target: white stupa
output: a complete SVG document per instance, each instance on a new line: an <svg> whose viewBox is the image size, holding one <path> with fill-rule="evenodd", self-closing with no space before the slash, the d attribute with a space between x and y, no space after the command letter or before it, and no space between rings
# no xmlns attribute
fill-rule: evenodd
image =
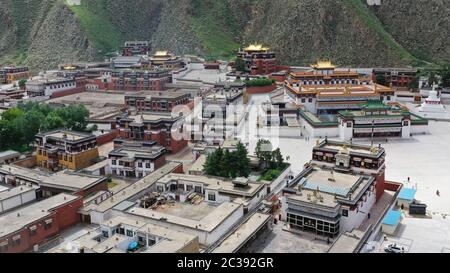
<svg viewBox="0 0 450 273"><path fill-rule="evenodd" d="M433 88L431 92L430 90L429 96L425 101L419 108L420 113L421 112L436 113L446 113L447 111L445 107L442 103L440 97L438 97L438 92L434 90L436 86L433 86Z"/></svg>

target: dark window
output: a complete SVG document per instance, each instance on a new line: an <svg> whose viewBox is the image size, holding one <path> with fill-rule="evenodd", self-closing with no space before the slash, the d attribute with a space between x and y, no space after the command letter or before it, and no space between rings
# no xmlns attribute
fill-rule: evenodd
<svg viewBox="0 0 450 273"><path fill-rule="evenodd" d="M112 165L116 165L116 160L112 160Z"/></svg>
<svg viewBox="0 0 450 273"><path fill-rule="evenodd" d="M142 168L143 165L142 162L139 162L138 165L139 168Z"/></svg>
<svg viewBox="0 0 450 273"><path fill-rule="evenodd" d="M44 227L46 230L51 228L52 226L52 222L46 222L44 226Z"/></svg>
<svg viewBox="0 0 450 273"><path fill-rule="evenodd" d="M195 191L197 193L202 193L202 187L200 186L195 186L194 192Z"/></svg>
<svg viewBox="0 0 450 273"><path fill-rule="evenodd" d="M109 235L108 231L103 230L102 232L102 236L106 238L110 237L109 236Z"/></svg>
<svg viewBox="0 0 450 273"><path fill-rule="evenodd" d="M131 230L126 230L126 235L129 237L133 237L133 231Z"/></svg>
<svg viewBox="0 0 450 273"><path fill-rule="evenodd" d="M146 168L150 168L150 163L146 163Z"/></svg>
<svg viewBox="0 0 450 273"><path fill-rule="evenodd" d="M348 210L344 209L342 211L342 216L347 217L348 217Z"/></svg>
<svg viewBox="0 0 450 273"><path fill-rule="evenodd" d="M116 233L123 235L125 234L125 229L122 227L120 227L116 229Z"/></svg>
<svg viewBox="0 0 450 273"><path fill-rule="evenodd" d="M208 200L212 201L216 201L216 199L215 194L208 194Z"/></svg>
<svg viewBox="0 0 450 273"><path fill-rule="evenodd" d="M37 232L36 229L32 229L34 230L30 230L30 236L35 236Z"/></svg>

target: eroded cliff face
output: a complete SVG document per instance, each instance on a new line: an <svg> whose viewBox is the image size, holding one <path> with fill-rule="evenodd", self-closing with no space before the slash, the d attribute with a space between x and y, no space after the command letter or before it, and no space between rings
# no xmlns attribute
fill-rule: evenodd
<svg viewBox="0 0 450 273"><path fill-rule="evenodd" d="M371 66L390 66L414 64L421 60L436 63L450 62L450 34L448 30L450 9L450 0L381 0L381 6L368 7L363 0L153 0L134 0L130 1L114 0L82 0L82 6L70 7L62 0L2 0L0 4L0 64L13 63L26 63L35 68L51 68L60 63L81 60L101 60L115 51L127 40L150 40L153 49L168 49L178 54L198 54L213 58L230 58L239 46L252 42L262 42L276 51L282 64L306 65L320 58L330 57L339 65Z"/></svg>

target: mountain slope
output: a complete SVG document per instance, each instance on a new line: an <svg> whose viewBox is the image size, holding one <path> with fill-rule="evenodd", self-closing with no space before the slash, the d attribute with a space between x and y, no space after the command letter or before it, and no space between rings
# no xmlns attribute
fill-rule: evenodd
<svg viewBox="0 0 450 273"><path fill-rule="evenodd" d="M450 62L450 34L448 30L450 9L450 0L381 0L381 6L369 7L364 0L149 0L124 1L120 0L81 0L82 6L68 6L65 0L2 0L0 4L0 63L27 63L34 67L49 68L61 62L102 59L117 51L125 40L149 40L153 49L168 49L178 54L199 54L209 58L231 58L239 47L250 42L262 42L274 49L283 64L307 65L319 58L330 57L339 65L378 66L418 65Z"/></svg>

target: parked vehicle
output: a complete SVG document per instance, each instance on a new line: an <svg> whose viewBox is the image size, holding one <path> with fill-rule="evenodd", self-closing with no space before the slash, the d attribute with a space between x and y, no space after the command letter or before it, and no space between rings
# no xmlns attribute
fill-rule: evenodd
<svg viewBox="0 0 450 273"><path fill-rule="evenodd" d="M389 244L389 245L384 248L386 249L384 249L386 253L404 253L405 251L404 247L399 246L396 244Z"/></svg>

